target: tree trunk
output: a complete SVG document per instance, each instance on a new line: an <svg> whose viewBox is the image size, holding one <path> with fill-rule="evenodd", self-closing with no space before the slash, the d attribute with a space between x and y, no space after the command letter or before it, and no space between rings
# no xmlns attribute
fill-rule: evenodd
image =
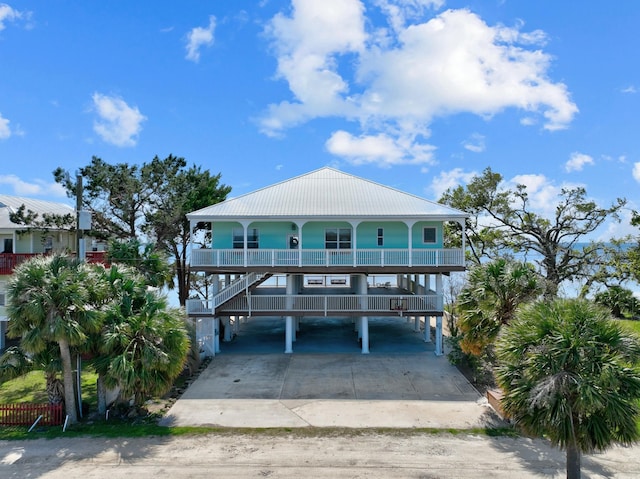
<svg viewBox="0 0 640 479"><path fill-rule="evenodd" d="M567 479L580 479L581 475L581 455L580 451L575 443L573 443L567 446L566 455L566 475Z"/></svg>
<svg viewBox="0 0 640 479"><path fill-rule="evenodd" d="M61 404L64 400L64 386L62 382L58 378L55 373L45 373L46 383L46 389L48 397L49 404Z"/></svg>
<svg viewBox="0 0 640 479"><path fill-rule="evenodd" d="M68 415L70 424L77 423L78 419L74 386L73 367L72 367L70 350L68 342L66 339L60 339L58 343L60 350L63 371L65 406L66 414Z"/></svg>
<svg viewBox="0 0 640 479"><path fill-rule="evenodd" d="M107 406L106 401L106 389L103 376L99 374L96 381L97 401L98 414L105 415Z"/></svg>

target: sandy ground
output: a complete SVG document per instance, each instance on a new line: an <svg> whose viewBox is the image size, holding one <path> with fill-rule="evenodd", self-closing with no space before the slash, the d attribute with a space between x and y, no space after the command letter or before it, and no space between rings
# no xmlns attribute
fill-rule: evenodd
<svg viewBox="0 0 640 479"><path fill-rule="evenodd" d="M521 438L492 438L468 435L401 433L347 432L311 437L296 435L271 437L267 435L219 434L173 438L154 437L137 439L67 439L20 441L0 441L0 478L107 478L114 479L135 477L180 478L216 477L227 478L390 478L565 478L564 453L551 448L544 441ZM626 448L616 447L605 453L583 457L582 470L584 478L640 478L640 447Z"/></svg>
<svg viewBox="0 0 640 479"><path fill-rule="evenodd" d="M288 356L249 349L268 346L281 351L282 334L276 329L271 344L267 322L258 322L254 326L268 329L255 336L260 342L238 341L225 346L228 354L217 356L167 415L170 424L217 425L229 428L225 433L168 438L110 439L89 438L18 441L0 441L0 479L49 478L212 478L370 478L374 479L401 478L565 478L565 453L552 448L545 441L522 438L490 438L484 436L416 433L415 427L469 427L486 425L487 407L478 401L480 396L444 358L433 356L433 343L425 343L409 328L387 327L386 322L374 323L372 355L360 355L352 340L352 328L346 325L342 344L333 330L330 346L338 352L319 355L314 351ZM583 457L583 478L640 478L640 446L629 448L615 447L606 453ZM322 341L323 328L313 337L312 324L305 324L295 348L302 351ZM236 427L270 427L290 428L291 433L267 434L241 434ZM396 341L404 353L381 351L383 345L390 349ZM405 428L383 433L374 428L385 426Z"/></svg>

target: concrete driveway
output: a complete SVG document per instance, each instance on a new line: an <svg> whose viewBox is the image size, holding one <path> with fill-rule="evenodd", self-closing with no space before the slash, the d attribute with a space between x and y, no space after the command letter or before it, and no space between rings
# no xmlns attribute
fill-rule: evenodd
<svg viewBox="0 0 640 479"><path fill-rule="evenodd" d="M504 424L477 391L444 357L435 357L433 343L425 343L424 334L413 330L414 323L402 318L370 318L371 354L361 355L350 318L308 318L302 322L292 354L284 354L284 321L280 318L255 318L243 324L233 341L221 344L221 351L174 405L163 420L166 425L205 425L227 427L400 427L417 428L438 427L465 428Z"/></svg>

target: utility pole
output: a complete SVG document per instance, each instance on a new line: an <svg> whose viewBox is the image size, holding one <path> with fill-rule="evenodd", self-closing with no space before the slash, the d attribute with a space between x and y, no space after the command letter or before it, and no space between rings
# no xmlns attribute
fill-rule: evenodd
<svg viewBox="0 0 640 479"><path fill-rule="evenodd" d="M79 261L84 262L85 258L85 248L81 214L82 206L83 188L82 177L80 174L76 174L76 246L77 248L76 255ZM77 403L79 417L82 418L82 394L81 377L82 363L81 354L76 354L76 381Z"/></svg>
<svg viewBox="0 0 640 479"><path fill-rule="evenodd" d="M82 177L80 174L76 174L76 224L77 246L77 252L76 250L77 257L80 261L84 261L85 257L85 251L84 238L83 231L81 223L81 214L82 206L83 188Z"/></svg>

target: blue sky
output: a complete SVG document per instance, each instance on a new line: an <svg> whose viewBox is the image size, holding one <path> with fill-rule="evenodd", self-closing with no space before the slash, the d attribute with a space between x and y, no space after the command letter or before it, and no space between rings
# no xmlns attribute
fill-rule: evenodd
<svg viewBox="0 0 640 479"><path fill-rule="evenodd" d="M560 187L582 185L597 202L607 205L619 196L628 198L630 208L640 209L640 132L639 101L640 1L621 1L603 5L602 1L546 0L372 0L157 1L152 2L108 1L14 0L0 5L0 193L69 202L53 182L51 173L58 165L72 171L89 163L94 154L108 162L140 163L173 154L220 174L235 196L327 165L433 200L447 187L462 184L488 166L511 182L527 184L540 212L548 212ZM622 224L601 233L619 235L633 230Z"/></svg>

